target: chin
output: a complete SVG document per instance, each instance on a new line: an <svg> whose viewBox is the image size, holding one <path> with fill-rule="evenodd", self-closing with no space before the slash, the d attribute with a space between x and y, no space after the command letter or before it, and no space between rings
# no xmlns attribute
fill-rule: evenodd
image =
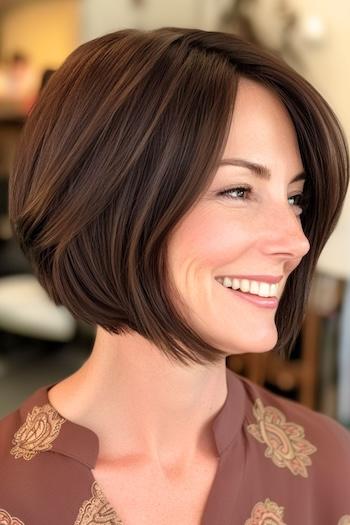
<svg viewBox="0 0 350 525"><path fill-rule="evenodd" d="M242 319L241 325L241 329L232 327L232 319L231 322L222 318L212 324L204 326L204 323L200 323L194 324L194 328L201 337L210 344L230 355L234 354L255 353L263 353L272 350L276 345L278 341L278 332L275 324L272 320L256 323L253 327L251 323Z"/></svg>
<svg viewBox="0 0 350 525"><path fill-rule="evenodd" d="M277 332L273 333L267 334L265 338L261 336L259 339L250 337L248 337L243 341L239 341L231 339L217 339L211 338L210 343L230 355L250 353L263 353L271 351L276 345L278 341L278 337Z"/></svg>

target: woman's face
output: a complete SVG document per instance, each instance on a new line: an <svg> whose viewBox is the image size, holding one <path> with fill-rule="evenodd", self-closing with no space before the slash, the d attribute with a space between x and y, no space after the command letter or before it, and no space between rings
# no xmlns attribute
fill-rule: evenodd
<svg viewBox="0 0 350 525"><path fill-rule="evenodd" d="M278 335L274 319L277 308L259 305L246 300L257 296L234 291L220 284L217 277L232 276L281 276L276 296L281 297L288 277L311 247L302 229L298 194L303 190L304 180L292 181L296 176L304 172L294 128L285 108L273 93L251 80L241 79L238 88L233 118L228 139L222 159L238 159L265 166L270 172L270 179L258 175L248 168L228 164L219 166L209 188L195 205L181 220L173 231L168 244L168 262L170 274L181 297L189 311L186 316L194 329L209 342L230 354L268 351L276 345ZM250 187L250 192L233 188ZM219 193L232 188L226 196ZM182 309L176 300L175 305Z"/></svg>

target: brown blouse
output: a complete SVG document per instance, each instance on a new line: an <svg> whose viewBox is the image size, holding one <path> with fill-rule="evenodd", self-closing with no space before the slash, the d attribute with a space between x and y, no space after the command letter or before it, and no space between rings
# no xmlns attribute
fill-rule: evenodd
<svg viewBox="0 0 350 525"><path fill-rule="evenodd" d="M224 405L214 420L213 428L219 459L218 468L200 525L350 525L350 432L333 419L273 393L240 376L227 368L228 394ZM99 442L97 435L89 428L81 426L62 417L48 400L48 391L54 384L40 388L30 395L17 410L13 411L0 421L0 525L138 525L123 523L118 515L118 509L112 508L92 474L98 456ZM179 517L179 525L187 521Z"/></svg>

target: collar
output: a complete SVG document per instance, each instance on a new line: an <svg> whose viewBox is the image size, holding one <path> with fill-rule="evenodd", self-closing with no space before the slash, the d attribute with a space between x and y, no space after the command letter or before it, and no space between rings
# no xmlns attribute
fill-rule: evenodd
<svg viewBox="0 0 350 525"><path fill-rule="evenodd" d="M223 405L213 421L212 427L219 456L222 456L226 450L233 444L242 428L246 410L246 395L244 385L241 377L226 366L227 396Z"/></svg>
<svg viewBox="0 0 350 525"><path fill-rule="evenodd" d="M87 427L78 424L64 418L59 413L51 404L48 397L48 390L58 383L54 382L41 387L24 400L19 409L21 426L27 421L28 414L32 412L34 408L49 405L55 412L58 417L64 420L57 435L51 443L49 451L62 454L78 461L91 469L95 468L99 449L99 439L96 433ZM238 436L243 423L245 412L245 391L242 379L234 372L226 366L227 395L224 404L213 420L212 427L219 456L223 455L230 447ZM44 433L51 432L46 426L50 425L49 418L45 418L35 431Z"/></svg>

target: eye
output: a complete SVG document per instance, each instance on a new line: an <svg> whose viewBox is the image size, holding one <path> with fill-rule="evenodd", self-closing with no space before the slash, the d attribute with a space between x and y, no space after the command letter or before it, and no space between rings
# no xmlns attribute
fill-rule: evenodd
<svg viewBox="0 0 350 525"><path fill-rule="evenodd" d="M239 197L231 196L232 193L246 194L250 194L253 188L244 186L238 186L240 187L236 187L230 188L219 193L220 196L234 200L246 200L245 198Z"/></svg>
<svg viewBox="0 0 350 525"><path fill-rule="evenodd" d="M295 199L293 204L292 205L297 207L300 209L300 213L297 214L300 215L305 211L307 204L307 199L304 193L300 193L290 197L289 198L288 200L293 199Z"/></svg>
<svg viewBox="0 0 350 525"><path fill-rule="evenodd" d="M219 196L233 200L239 200L243 201L248 199L247 195L251 195L253 189L249 186L239 186L237 187L233 187L223 191L219 192ZM296 207L301 211L296 215L301 215L306 208L307 204L307 199L306 194L302 192L288 198L288 201L293 200L292 205Z"/></svg>

